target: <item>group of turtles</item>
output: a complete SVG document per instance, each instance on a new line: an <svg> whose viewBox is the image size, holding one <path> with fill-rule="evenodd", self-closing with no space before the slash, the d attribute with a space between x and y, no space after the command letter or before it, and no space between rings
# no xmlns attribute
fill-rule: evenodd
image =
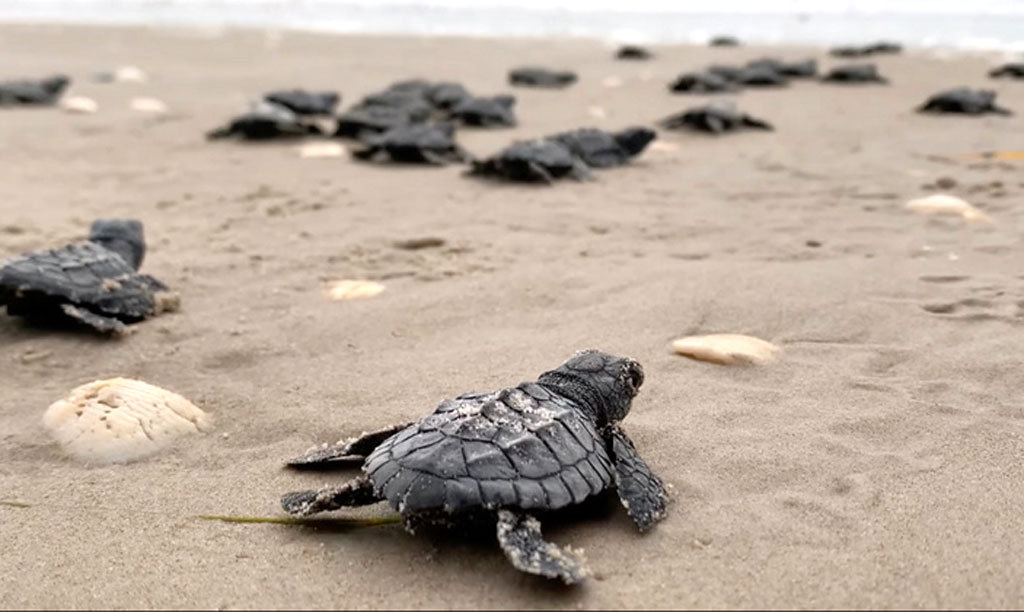
<svg viewBox="0 0 1024 612"><path fill-rule="evenodd" d="M304 516L320 512L387 501L400 515L410 533L424 526L489 526L510 563L521 571L574 584L584 580L589 573L581 553L543 540L539 516L575 505L614 489L635 525L644 532L664 517L669 501L665 484L642 459L620 423L627 415L644 379L643 367L633 359L585 349L533 381L489 393L467 393L441 402L433 412L414 422L391 426L329 446L316 447L285 464L294 469L321 469L353 465L361 467L361 475L345 484L283 494L280 505L290 514ZM98 219L91 224L88 240L23 255L0 266L0 303L10 313L39 321L83 323L105 333L125 331L125 325L159 313L166 285L138 271L146 252L142 223L134 219Z"/></svg>

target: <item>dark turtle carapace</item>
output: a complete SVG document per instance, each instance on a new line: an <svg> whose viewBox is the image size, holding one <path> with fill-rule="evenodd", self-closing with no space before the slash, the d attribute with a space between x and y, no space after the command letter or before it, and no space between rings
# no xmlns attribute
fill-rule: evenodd
<svg viewBox="0 0 1024 612"><path fill-rule="evenodd" d="M692 72L682 74L669 84L669 90L678 93L711 93L730 92L738 89L738 85L733 81L711 72Z"/></svg>
<svg viewBox="0 0 1024 612"><path fill-rule="evenodd" d="M739 39L733 36L725 35L719 35L711 38L708 42L709 46L718 47L733 47L741 45Z"/></svg>
<svg viewBox="0 0 1024 612"><path fill-rule="evenodd" d="M206 135L208 139L217 139L237 137L247 140L265 140L294 138L322 134L320 127L313 123L305 121L301 116L284 106L263 100L252 105L250 110L234 118L225 126L209 131Z"/></svg>
<svg viewBox="0 0 1024 612"><path fill-rule="evenodd" d="M593 168L607 168L626 164L641 153L657 136L653 130L643 127L632 127L616 132L609 132L595 128L582 128L547 136L548 139L554 140L564 145L587 165Z"/></svg>
<svg viewBox="0 0 1024 612"><path fill-rule="evenodd" d="M755 118L740 111L732 103L713 103L692 108L661 120L658 124L667 129L687 129L708 132L716 134L743 128L770 130L774 129L770 124L760 119Z"/></svg>
<svg viewBox="0 0 1024 612"><path fill-rule="evenodd" d="M620 47L616 52L615 57L618 59L631 60L644 60L651 59L654 55L646 48L638 45L628 44Z"/></svg>
<svg viewBox="0 0 1024 612"><path fill-rule="evenodd" d="M786 61L773 58L760 58L747 63L746 68L766 68L783 76L793 78L814 78L817 74L817 61L812 58L794 61Z"/></svg>
<svg viewBox="0 0 1024 612"><path fill-rule="evenodd" d="M301 89L291 89L289 90L277 90L265 93L263 99L267 101L287 108L297 115L303 115L316 116L333 114L341 98L337 92L331 91L312 92Z"/></svg>
<svg viewBox="0 0 1024 612"><path fill-rule="evenodd" d="M846 83L874 83L887 84L889 81L880 75L875 64L865 63L867 64L850 64L834 67L820 79L825 82Z"/></svg>
<svg viewBox="0 0 1024 612"><path fill-rule="evenodd" d="M469 174L482 177L501 179L516 182L551 183L558 179L567 178L578 180L586 180L590 175L588 166L564 144L547 138L541 138L515 142L486 159L473 161Z"/></svg>
<svg viewBox="0 0 1024 612"><path fill-rule="evenodd" d="M664 483L640 457L621 425L645 377L639 362L591 350L578 352L556 369L541 374L537 380L495 392L467 394L442 401L433 413L415 422L391 427L325 448L321 446L290 462L289 466L305 468L352 462L361 464L362 474L345 484L286 494L281 499L282 507L291 514L304 515L385 501L400 514L409 532L422 525L466 526L480 523L493 525L499 545L512 565L522 571L575 584L589 573L579 552L543 540L538 515L570 507L613 488L640 531L646 531L665 515L669 500Z"/></svg>
<svg viewBox="0 0 1024 612"><path fill-rule="evenodd" d="M509 70L508 78L509 84L520 86L548 88L563 88L576 82L577 76L574 72L563 70L554 70L538 67L522 67Z"/></svg>
<svg viewBox="0 0 1024 612"><path fill-rule="evenodd" d="M145 254L142 223L132 219L100 219L92 223L88 241L30 253L8 260L0 265L0 305L6 305L8 314L41 323L72 321L90 326L103 333L121 333L126 331L126 325L177 307L178 299L163 283L149 275L137 273Z"/></svg>
<svg viewBox="0 0 1024 612"><path fill-rule="evenodd" d="M517 122L514 113L515 97L508 95L500 95L489 97L472 97L464 99L449 109L450 118L464 125L479 127L514 127Z"/></svg>
<svg viewBox="0 0 1024 612"><path fill-rule="evenodd" d="M923 113L954 113L976 115L990 113L1002 115L1011 115L1012 112L995 104L996 93L990 90L972 89L965 87L959 87L937 93L926 100L916 111Z"/></svg>
<svg viewBox="0 0 1024 612"><path fill-rule="evenodd" d="M400 163L440 164L469 161L470 157L454 140L455 127L449 123L419 123L395 126L384 133L368 135L362 139L366 147L355 152L354 156L359 159L370 160L388 160Z"/></svg>
<svg viewBox="0 0 1024 612"><path fill-rule="evenodd" d="M69 77L61 74L39 79L24 79L5 81L0 81L0 106L27 105L52 105L59 99L71 81Z"/></svg>
<svg viewBox="0 0 1024 612"><path fill-rule="evenodd" d="M1005 78L1024 79L1024 62L1010 62L995 68L989 71L988 75L993 78Z"/></svg>

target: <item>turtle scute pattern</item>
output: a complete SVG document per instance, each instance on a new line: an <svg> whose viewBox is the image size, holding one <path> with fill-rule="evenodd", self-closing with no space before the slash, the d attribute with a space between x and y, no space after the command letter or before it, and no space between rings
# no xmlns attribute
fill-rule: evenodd
<svg viewBox="0 0 1024 612"><path fill-rule="evenodd" d="M365 469L377 495L385 498L401 513L440 510L450 513L479 508L556 509L580 502L612 485L614 468L595 426L572 403L535 383L524 383L514 388L487 394L473 394L443 401L432 414L384 441L366 460Z"/></svg>

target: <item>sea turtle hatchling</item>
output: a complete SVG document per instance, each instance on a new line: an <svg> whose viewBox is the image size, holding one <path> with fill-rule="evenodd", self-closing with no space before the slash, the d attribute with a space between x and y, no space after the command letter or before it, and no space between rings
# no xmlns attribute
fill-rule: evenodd
<svg viewBox="0 0 1024 612"><path fill-rule="evenodd" d="M770 124L760 119L755 118L740 111L731 103L713 103L689 109L661 120L659 124L667 129L688 129L708 132L716 134L743 128L749 128L767 130L773 129Z"/></svg>
<svg viewBox="0 0 1024 612"><path fill-rule="evenodd" d="M816 76L818 69L816 60L812 58L796 61L792 61L788 62L774 58L767 57L749 61L746 66L748 68L766 68L786 77L795 78L812 78Z"/></svg>
<svg viewBox="0 0 1024 612"><path fill-rule="evenodd" d="M712 72L692 72L679 75L668 87L670 91L678 93L707 93L730 92L737 90L739 85L730 80Z"/></svg>
<svg viewBox="0 0 1024 612"><path fill-rule="evenodd" d="M988 73L989 76L993 78L1001 78L1006 77L1018 79L1024 78L1024 62L1011 62L992 69Z"/></svg>
<svg viewBox="0 0 1024 612"><path fill-rule="evenodd" d="M616 59L631 60L644 60L651 59L653 56L652 52L646 48L638 45L630 44L620 46L615 55Z"/></svg>
<svg viewBox="0 0 1024 612"><path fill-rule="evenodd" d="M381 134L366 136L363 140L367 147L354 153L355 158L366 160L388 159L400 163L445 164L451 162L465 162L470 160L469 154L454 141L455 128L451 123L421 123L396 126Z"/></svg>
<svg viewBox="0 0 1024 612"><path fill-rule="evenodd" d="M607 168L626 164L644 150L650 142L656 138L656 134L653 130L643 127L631 127L617 132L609 132L595 128L582 128L547 136L547 138L561 143L591 168Z"/></svg>
<svg viewBox="0 0 1024 612"><path fill-rule="evenodd" d="M972 89L965 87L959 87L937 93L926 100L916 111L923 113L955 113L975 115L990 113L1004 115L1012 115L1012 111L995 105L996 92L990 90Z"/></svg>
<svg viewBox="0 0 1024 612"><path fill-rule="evenodd" d="M577 76L574 72L562 70L552 70L544 68L531 66L511 69L508 74L509 83L513 85L533 87L554 88L563 88L576 82Z"/></svg>
<svg viewBox="0 0 1024 612"><path fill-rule="evenodd" d="M363 474L345 484L289 493L281 498L282 507L291 514L304 515L385 501L400 513L410 533L421 525L467 526L485 521L496 522L497 539L508 560L521 571L574 584L584 579L589 573L579 552L544 541L536 514L568 507L613 488L640 531L647 531L665 515L669 499L663 481L652 472L620 425L645 378L641 365L631 359L591 350L578 352L558 368L541 374L537 380L490 393L471 393L442 401L433 413L416 422L387 428L334 446L316 448L287 464L296 468L321 467L338 462L361 462Z"/></svg>
<svg viewBox="0 0 1024 612"><path fill-rule="evenodd" d="M237 136L247 140L263 140L291 138L322 134L322 130L317 125L303 121L300 116L283 106L262 100L252 105L250 110L234 118L226 125L207 132L206 137L212 140Z"/></svg>
<svg viewBox="0 0 1024 612"><path fill-rule="evenodd" d="M846 83L876 83L887 84L888 80L880 75L875 64L866 63L864 64L850 64L834 67L820 79L825 82Z"/></svg>
<svg viewBox="0 0 1024 612"><path fill-rule="evenodd" d="M62 75L56 75L40 79L27 79L13 80L0 82L0 106L25 105L52 105L58 100L71 81L69 77Z"/></svg>
<svg viewBox="0 0 1024 612"><path fill-rule="evenodd" d="M466 126L485 127L514 127L517 122L513 110L516 101L515 97L508 95L500 95L491 97L471 97L463 100L450 109L450 117Z"/></svg>
<svg viewBox="0 0 1024 612"><path fill-rule="evenodd" d="M553 183L556 179L567 178L578 180L584 180L590 177L590 172L586 164L565 145L547 138L516 141L485 160L473 160L469 175L503 179L516 182L534 182Z"/></svg>
<svg viewBox="0 0 1024 612"><path fill-rule="evenodd" d="M331 91L312 92L300 89L292 89L290 90L277 90L265 93L262 98L267 101L287 108L297 115L312 116L333 114L340 100L340 96L337 92Z"/></svg>
<svg viewBox="0 0 1024 612"><path fill-rule="evenodd" d="M177 309L179 298L157 279L137 272L146 254L142 223L133 219L100 219L92 222L88 241L30 253L9 260L0 264L0 305L6 305L8 314L42 322L70 320L85 324L103 333L124 333L126 325L163 312Z"/></svg>

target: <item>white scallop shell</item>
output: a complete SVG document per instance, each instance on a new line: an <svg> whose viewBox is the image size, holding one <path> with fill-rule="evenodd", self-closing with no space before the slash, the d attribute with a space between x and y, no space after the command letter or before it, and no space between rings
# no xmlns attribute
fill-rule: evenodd
<svg viewBox="0 0 1024 612"><path fill-rule="evenodd" d="M712 334L708 335L683 337L672 342L672 346L676 353L695 359L725 365L754 364L763 364L774 360L781 350L778 346L755 337L739 334Z"/></svg>
<svg viewBox="0 0 1024 612"><path fill-rule="evenodd" d="M328 298L334 300L342 300L371 297L379 294L385 290L385 286L378 282L363 280L340 280L329 283L326 288L325 292Z"/></svg>
<svg viewBox="0 0 1024 612"><path fill-rule="evenodd" d="M130 108L135 111L142 112L161 114L168 112L168 107L164 102L156 98L142 97L137 97L130 100Z"/></svg>
<svg viewBox="0 0 1024 612"><path fill-rule="evenodd" d="M60 106L64 112L78 114L89 114L96 113L99 108L98 103L93 99L81 96L74 96L61 99Z"/></svg>
<svg viewBox="0 0 1024 612"><path fill-rule="evenodd" d="M93 381L73 389L67 397L53 403L43 415L43 425L68 454L80 460L96 464L123 463L134 461L153 454L165 448L175 439L185 435L213 430L213 422L211 417L182 396L139 380L123 378Z"/></svg>
<svg viewBox="0 0 1024 612"><path fill-rule="evenodd" d="M324 158L339 157L343 156L346 152L345 148L340 143L322 142L313 142L302 145L298 149L300 158Z"/></svg>
<svg viewBox="0 0 1024 612"><path fill-rule="evenodd" d="M905 206L908 209L919 213L947 215L957 215L969 221L990 221L990 217L968 202L955 196L944 194L933 195L908 201Z"/></svg>

